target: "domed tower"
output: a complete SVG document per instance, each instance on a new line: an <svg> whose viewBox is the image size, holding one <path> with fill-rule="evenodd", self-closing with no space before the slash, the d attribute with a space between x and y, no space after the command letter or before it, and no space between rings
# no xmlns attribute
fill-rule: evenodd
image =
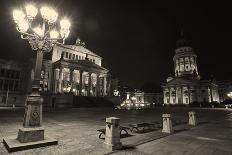
<svg viewBox="0 0 232 155"><path fill-rule="evenodd" d="M194 50L190 45L189 41L188 41L182 37L182 38L178 40L176 44L175 55L173 59L174 63L174 68L175 76L178 77L188 77L192 78L199 79L197 64L197 56L194 51Z"/></svg>

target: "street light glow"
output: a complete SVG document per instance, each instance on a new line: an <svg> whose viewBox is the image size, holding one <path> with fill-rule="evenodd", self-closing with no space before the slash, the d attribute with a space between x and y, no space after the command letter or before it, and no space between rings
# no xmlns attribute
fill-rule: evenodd
<svg viewBox="0 0 232 155"><path fill-rule="evenodd" d="M44 35L44 32L42 28L39 26L38 26L32 30L34 31L34 32L41 37L45 36Z"/></svg>
<svg viewBox="0 0 232 155"><path fill-rule="evenodd" d="M55 30L51 30L53 31L50 31L50 38L55 39L57 39L59 37L59 33Z"/></svg>
<svg viewBox="0 0 232 155"><path fill-rule="evenodd" d="M59 40L64 44L66 38L69 36L71 23L70 22L67 18L63 18L60 22L60 30L56 32L56 26L55 22L57 21L58 15L58 14L52 7L44 6L39 9L40 13L42 17L42 23L40 23L38 27L32 28L31 27L32 23L34 20L38 12L38 10L35 6L31 4L27 4L25 7L25 13L23 10L17 9L13 10L13 18L15 22L17 27L16 26L17 30L21 33L21 38L23 39L36 38L34 37L39 38L40 41L40 45L42 45L41 43L43 43L41 40L45 39L51 43L51 46L57 43L58 44L60 43ZM33 49L33 50L42 49L46 49L51 50L51 48L49 48L48 44L43 44L44 45L43 46L36 46L35 42L33 43L30 39L30 43Z"/></svg>
<svg viewBox="0 0 232 155"><path fill-rule="evenodd" d="M29 26L28 22L25 20L23 20L18 23L18 27L19 31L24 33L28 30Z"/></svg>
<svg viewBox="0 0 232 155"><path fill-rule="evenodd" d="M50 23L52 23L56 22L57 18L58 18L58 14L55 10L50 8L46 6L43 6L40 10L42 17Z"/></svg>
<svg viewBox="0 0 232 155"><path fill-rule="evenodd" d="M65 30L69 29L71 25L70 21L66 18L65 18L61 20L60 23L61 29L65 29Z"/></svg>
<svg viewBox="0 0 232 155"><path fill-rule="evenodd" d="M26 13L28 18L30 19L34 19L37 14L38 10L37 9L34 5L31 4L27 4L25 7Z"/></svg>
<svg viewBox="0 0 232 155"><path fill-rule="evenodd" d="M25 18L25 13L24 15L23 11L16 9L14 10L13 11L13 18L16 23L18 23L24 20Z"/></svg>

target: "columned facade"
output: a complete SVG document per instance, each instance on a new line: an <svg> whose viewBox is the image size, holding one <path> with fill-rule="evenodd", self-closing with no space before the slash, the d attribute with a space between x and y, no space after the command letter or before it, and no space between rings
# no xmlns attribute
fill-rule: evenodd
<svg viewBox="0 0 232 155"><path fill-rule="evenodd" d="M173 59L174 63L174 70L175 76L173 77L168 77L166 82L162 84L163 91L164 97L164 104L190 104L196 102L219 102L218 87L216 83L215 79L205 80L201 80L199 75L198 73L197 60L197 56L194 51L192 47L190 46L189 42L184 39L181 39L177 41L177 47L175 50L175 54Z"/></svg>
<svg viewBox="0 0 232 155"><path fill-rule="evenodd" d="M48 92L56 94L60 94L71 93L77 96L106 96L108 91L107 88L108 81L107 80L108 74L108 70L101 65L102 58L96 54L89 50L84 47L77 42L75 45L65 45L55 46L53 50L51 60L44 60L42 72L49 72L50 77L47 79L49 87Z"/></svg>

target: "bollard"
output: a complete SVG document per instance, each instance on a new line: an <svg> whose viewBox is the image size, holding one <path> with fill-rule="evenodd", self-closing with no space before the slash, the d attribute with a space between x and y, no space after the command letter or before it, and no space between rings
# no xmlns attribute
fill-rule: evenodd
<svg viewBox="0 0 232 155"><path fill-rule="evenodd" d="M163 127L162 132L169 133L173 133L172 123L171 118L171 114L164 114L162 115L163 119Z"/></svg>
<svg viewBox="0 0 232 155"><path fill-rule="evenodd" d="M191 111L190 113L189 111L189 125L191 125L196 126L197 124L196 116L195 112Z"/></svg>
<svg viewBox="0 0 232 155"><path fill-rule="evenodd" d="M120 141L120 118L112 117L108 117L110 118L106 118L106 128L105 141L104 143L107 148L113 151L114 150L121 149L122 147L122 145Z"/></svg>

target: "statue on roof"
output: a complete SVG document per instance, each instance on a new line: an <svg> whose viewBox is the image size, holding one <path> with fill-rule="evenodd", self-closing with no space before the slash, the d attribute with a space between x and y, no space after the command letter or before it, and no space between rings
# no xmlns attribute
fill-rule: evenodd
<svg viewBox="0 0 232 155"><path fill-rule="evenodd" d="M83 46L84 47L85 46L85 42L81 41L82 40L78 37L76 40L76 44L75 45L79 46Z"/></svg>

